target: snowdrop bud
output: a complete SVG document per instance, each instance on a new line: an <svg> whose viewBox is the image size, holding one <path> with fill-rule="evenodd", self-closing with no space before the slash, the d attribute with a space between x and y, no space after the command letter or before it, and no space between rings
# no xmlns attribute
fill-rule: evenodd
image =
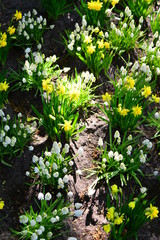
<svg viewBox="0 0 160 240"><path fill-rule="evenodd" d="M114 138L119 138L120 136L120 134L118 130L117 130L114 135Z"/></svg>
<svg viewBox="0 0 160 240"><path fill-rule="evenodd" d="M38 161L38 157L35 155L33 155L32 160L33 163L36 163Z"/></svg>
<svg viewBox="0 0 160 240"><path fill-rule="evenodd" d="M28 171L26 171L26 176L29 176L30 174L30 172Z"/></svg>
<svg viewBox="0 0 160 240"><path fill-rule="evenodd" d="M158 112L157 111L154 115L155 118L158 119L160 118L160 113Z"/></svg>

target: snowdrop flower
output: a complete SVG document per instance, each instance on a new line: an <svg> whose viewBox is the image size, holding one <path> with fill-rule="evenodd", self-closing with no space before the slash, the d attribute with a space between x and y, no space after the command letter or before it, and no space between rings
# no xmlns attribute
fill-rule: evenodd
<svg viewBox="0 0 160 240"><path fill-rule="evenodd" d="M78 239L74 237L70 237L66 240L76 240Z"/></svg>
<svg viewBox="0 0 160 240"><path fill-rule="evenodd" d="M65 215L69 213L69 211L67 207L63 207L65 208L61 208L63 209L61 210L63 215Z"/></svg>
<svg viewBox="0 0 160 240"><path fill-rule="evenodd" d="M82 171L79 169L75 172L79 175L83 175Z"/></svg>
<svg viewBox="0 0 160 240"><path fill-rule="evenodd" d="M114 138L119 138L120 136L120 134L118 130L117 130L114 135Z"/></svg>
<svg viewBox="0 0 160 240"><path fill-rule="evenodd" d="M20 118L22 117L22 113L18 113L17 117L18 115L18 118Z"/></svg>
<svg viewBox="0 0 160 240"><path fill-rule="evenodd" d="M33 163L36 163L38 161L38 157L35 155L33 155L32 160Z"/></svg>
<svg viewBox="0 0 160 240"><path fill-rule="evenodd" d="M26 176L29 176L30 174L30 172L28 171L26 171Z"/></svg>
<svg viewBox="0 0 160 240"><path fill-rule="evenodd" d="M83 214L83 210L75 210L74 212L74 216L78 218L79 217Z"/></svg>
<svg viewBox="0 0 160 240"><path fill-rule="evenodd" d="M48 191L45 195L45 199L46 201L50 201L52 197L52 196Z"/></svg>
<svg viewBox="0 0 160 240"><path fill-rule="evenodd" d="M37 223L38 222L41 222L42 220L42 216L40 215L39 214L36 218Z"/></svg>
<svg viewBox="0 0 160 240"><path fill-rule="evenodd" d="M19 222L23 224L26 224L28 221L28 217L24 215L21 215L19 218Z"/></svg>
<svg viewBox="0 0 160 240"><path fill-rule="evenodd" d="M52 30L55 26L56 25L50 25L50 29Z"/></svg>
<svg viewBox="0 0 160 240"><path fill-rule="evenodd" d="M51 230L49 233L48 231L47 237L50 238L51 238L53 234L52 234Z"/></svg>
<svg viewBox="0 0 160 240"><path fill-rule="evenodd" d="M34 149L34 147L33 146L29 146L29 151L33 151Z"/></svg>
<svg viewBox="0 0 160 240"><path fill-rule="evenodd" d="M7 145L11 143L11 141L10 137L6 136L5 138L5 142Z"/></svg>
<svg viewBox="0 0 160 240"><path fill-rule="evenodd" d="M39 173L39 171L38 167L35 167L34 170L35 173Z"/></svg>
<svg viewBox="0 0 160 240"><path fill-rule="evenodd" d="M54 174L53 172L53 176L56 178L60 177L59 176L59 172L55 172Z"/></svg>
<svg viewBox="0 0 160 240"><path fill-rule="evenodd" d="M67 197L73 197L73 192L69 191L67 195L69 196Z"/></svg>
<svg viewBox="0 0 160 240"><path fill-rule="evenodd" d="M4 129L6 132L11 128L7 125L5 125L4 128Z"/></svg>
<svg viewBox="0 0 160 240"><path fill-rule="evenodd" d="M41 229L37 229L39 230L36 230L37 235L41 235L42 234L42 230Z"/></svg>
<svg viewBox="0 0 160 240"><path fill-rule="evenodd" d="M125 13L129 18L131 15L131 11L128 6L125 8Z"/></svg>
<svg viewBox="0 0 160 240"><path fill-rule="evenodd" d="M78 153L79 155L83 155L84 151L82 147L81 146L78 150Z"/></svg>
<svg viewBox="0 0 160 240"><path fill-rule="evenodd" d="M30 223L32 227L36 225L36 221L35 220L31 220Z"/></svg>
<svg viewBox="0 0 160 240"><path fill-rule="evenodd" d="M55 163L53 163L52 166L53 170L57 170L58 168L57 164Z"/></svg>
<svg viewBox="0 0 160 240"><path fill-rule="evenodd" d="M62 173L66 173L67 172L67 168L65 166L62 171L64 172Z"/></svg>
<svg viewBox="0 0 160 240"><path fill-rule="evenodd" d="M53 216L50 220L51 223L55 223L56 221L56 220Z"/></svg>
<svg viewBox="0 0 160 240"><path fill-rule="evenodd" d="M44 195L41 191L38 195L38 199L40 200L44 200Z"/></svg>
<svg viewBox="0 0 160 240"><path fill-rule="evenodd" d="M140 187L140 191L142 194L146 192L147 190L147 188L146 187L142 187L141 189Z"/></svg>
<svg viewBox="0 0 160 240"><path fill-rule="evenodd" d="M114 151L110 151L109 150L108 155L109 158L113 158L114 153L112 152Z"/></svg>
<svg viewBox="0 0 160 240"><path fill-rule="evenodd" d="M126 170L126 167L124 163L121 163L120 165L120 169L125 170Z"/></svg>
<svg viewBox="0 0 160 240"><path fill-rule="evenodd" d="M76 209L80 209L82 207L82 203L75 203L75 207Z"/></svg>
<svg viewBox="0 0 160 240"><path fill-rule="evenodd" d="M34 232L31 236L31 240L37 240L38 239L38 235L35 233Z"/></svg>
<svg viewBox="0 0 160 240"><path fill-rule="evenodd" d="M68 153L69 151L69 145L67 144L65 144L64 149L65 153Z"/></svg>
<svg viewBox="0 0 160 240"><path fill-rule="evenodd" d="M5 115L2 109L0 109L0 117L3 117Z"/></svg>
<svg viewBox="0 0 160 240"><path fill-rule="evenodd" d="M103 146L103 141L101 137L100 137L98 141L98 146Z"/></svg>
<svg viewBox="0 0 160 240"><path fill-rule="evenodd" d="M58 198L62 196L63 195L59 192L56 196Z"/></svg>
<svg viewBox="0 0 160 240"><path fill-rule="evenodd" d="M158 119L160 118L160 112L156 112L154 115L155 118Z"/></svg>

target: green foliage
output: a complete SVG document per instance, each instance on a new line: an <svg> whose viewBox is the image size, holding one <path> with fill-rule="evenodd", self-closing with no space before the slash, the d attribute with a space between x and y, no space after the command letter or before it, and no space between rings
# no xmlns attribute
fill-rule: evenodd
<svg viewBox="0 0 160 240"><path fill-rule="evenodd" d="M155 11L154 13L151 13L150 17L150 21L151 29L154 35L157 31L160 35L160 10L157 10L159 11Z"/></svg>
<svg viewBox="0 0 160 240"><path fill-rule="evenodd" d="M47 11L49 18L54 18L52 19L57 20L59 16L71 11L71 7L73 3L73 1L71 0L57 0L59 1L55 0L41 0L42 7Z"/></svg>
<svg viewBox="0 0 160 240"><path fill-rule="evenodd" d="M5 78L6 74L6 71L5 73L4 71L0 73L0 108L2 108L7 101L8 99L8 92L9 84L7 82L9 81Z"/></svg>

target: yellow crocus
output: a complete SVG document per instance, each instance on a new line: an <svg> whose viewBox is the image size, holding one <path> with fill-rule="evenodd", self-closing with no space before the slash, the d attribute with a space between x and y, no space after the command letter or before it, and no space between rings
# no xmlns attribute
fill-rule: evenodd
<svg viewBox="0 0 160 240"><path fill-rule="evenodd" d="M93 54L91 53L95 52L95 48L97 48L91 44L87 47L87 53L89 54Z"/></svg>
<svg viewBox="0 0 160 240"><path fill-rule="evenodd" d="M0 83L0 91L7 91L8 87L9 89L9 85L10 84L6 83L6 81L2 83Z"/></svg>
<svg viewBox="0 0 160 240"><path fill-rule="evenodd" d="M142 96L144 96L146 98L151 95L152 91L151 92L151 88L152 87L148 86L143 85L145 86L141 89L144 90L142 92Z"/></svg>
<svg viewBox="0 0 160 240"><path fill-rule="evenodd" d="M148 219L149 217L152 221L153 218L157 218L158 216L159 211L157 207L156 207L151 204L150 203L150 207L146 208L145 212L145 216L146 215Z"/></svg>
<svg viewBox="0 0 160 240"><path fill-rule="evenodd" d="M16 10L16 13L14 15L14 19L18 20L17 21L21 19L22 19L22 13L20 11Z"/></svg>
<svg viewBox="0 0 160 240"><path fill-rule="evenodd" d="M9 27L8 26L7 32L11 35L13 35L15 32L15 27L13 26Z"/></svg>
<svg viewBox="0 0 160 240"><path fill-rule="evenodd" d="M71 130L72 128L71 122L73 122L71 120L67 121L68 120L64 120L64 128L65 132L67 132Z"/></svg>
<svg viewBox="0 0 160 240"><path fill-rule="evenodd" d="M142 107L138 105L133 107L132 108L133 114L135 117L141 115L142 113Z"/></svg>

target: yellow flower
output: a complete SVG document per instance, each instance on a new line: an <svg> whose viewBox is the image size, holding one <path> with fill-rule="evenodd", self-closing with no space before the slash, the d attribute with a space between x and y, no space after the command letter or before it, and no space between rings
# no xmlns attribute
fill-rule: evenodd
<svg viewBox="0 0 160 240"><path fill-rule="evenodd" d="M111 228L110 224L106 224L108 225L104 225L103 228L106 233L109 233L111 229Z"/></svg>
<svg viewBox="0 0 160 240"><path fill-rule="evenodd" d="M115 6L119 1L120 0L118 0L112 0L111 3L114 8Z"/></svg>
<svg viewBox="0 0 160 240"><path fill-rule="evenodd" d="M111 186L112 194L116 194L118 191L118 186L115 184Z"/></svg>
<svg viewBox="0 0 160 240"><path fill-rule="evenodd" d="M73 122L71 120L67 121L68 120L64 120L64 128L65 132L70 131L72 128L71 122Z"/></svg>
<svg viewBox="0 0 160 240"><path fill-rule="evenodd" d="M88 9L91 10L100 11L102 7L103 3L101 2L98 1L100 0L96 1L92 1L87 3L88 5Z"/></svg>
<svg viewBox="0 0 160 240"><path fill-rule="evenodd" d="M110 46L109 42L104 42L104 45L107 50L108 48L109 50Z"/></svg>
<svg viewBox="0 0 160 240"><path fill-rule="evenodd" d="M92 41L92 36L85 36L84 42L87 44L91 43Z"/></svg>
<svg viewBox="0 0 160 240"><path fill-rule="evenodd" d="M91 44L87 47L87 53L89 54L93 54L91 53L95 52L95 48L97 48Z"/></svg>
<svg viewBox="0 0 160 240"><path fill-rule="evenodd" d="M74 100L78 100L80 95L80 90L79 90L75 88L74 88L69 91L69 95L71 100L73 99Z"/></svg>
<svg viewBox="0 0 160 240"><path fill-rule="evenodd" d="M121 116L126 116L128 114L129 110L130 109L125 109L124 107L123 110L120 103L118 106L118 111Z"/></svg>
<svg viewBox="0 0 160 240"><path fill-rule="evenodd" d="M133 78L129 77L126 78L125 86L127 89L128 90L133 89L135 84L135 82Z"/></svg>
<svg viewBox="0 0 160 240"><path fill-rule="evenodd" d="M157 207L156 207L151 204L150 203L150 207L146 208L145 212L145 216L146 215L148 219L149 217L152 221L152 219L158 217L158 215L159 211Z"/></svg>
<svg viewBox="0 0 160 240"><path fill-rule="evenodd" d="M104 55L101 51L101 58L104 59Z"/></svg>
<svg viewBox="0 0 160 240"><path fill-rule="evenodd" d="M132 211L135 207L136 202L135 201L131 201L128 205L130 209L131 207Z"/></svg>
<svg viewBox="0 0 160 240"><path fill-rule="evenodd" d="M0 37L0 48L3 47L5 47L7 44L7 34L5 33L2 34L1 32Z"/></svg>
<svg viewBox="0 0 160 240"><path fill-rule="evenodd" d="M1 211L4 207L4 201L0 201L0 209Z"/></svg>
<svg viewBox="0 0 160 240"><path fill-rule="evenodd" d="M43 80L42 81L42 86L43 90L47 92L47 93L51 93L53 90L53 84L51 83L51 79L47 78L49 79Z"/></svg>
<svg viewBox="0 0 160 240"><path fill-rule="evenodd" d="M107 219L113 221L114 219L114 214L115 208L114 207L110 207L107 212L106 217Z"/></svg>
<svg viewBox="0 0 160 240"><path fill-rule="evenodd" d="M102 94L102 97L103 101L108 103L109 104L110 104L111 98L111 94L110 94L106 92L103 96Z"/></svg>
<svg viewBox="0 0 160 240"><path fill-rule="evenodd" d="M97 41L98 47L98 49L100 49L104 48L104 44L103 39L101 41Z"/></svg>
<svg viewBox="0 0 160 240"><path fill-rule="evenodd" d="M6 80L4 83L0 83L0 91L8 91L6 90L10 87L9 86L6 82Z"/></svg>
<svg viewBox="0 0 160 240"><path fill-rule="evenodd" d="M143 88L142 91L143 89L142 96L144 96L146 99L150 94L151 96L152 90L151 92L151 87L149 86L145 86L145 84Z"/></svg>
<svg viewBox="0 0 160 240"><path fill-rule="evenodd" d="M16 13L14 15L14 19L18 20L17 21L21 19L22 19L22 13L20 11L16 10Z"/></svg>
<svg viewBox="0 0 160 240"><path fill-rule="evenodd" d="M132 108L133 114L135 117L141 115L142 113L142 107L138 105Z"/></svg>
<svg viewBox="0 0 160 240"><path fill-rule="evenodd" d="M152 94L152 99L156 102L154 103L159 103L160 101L160 97L156 97L158 96L155 94L156 95Z"/></svg>
<svg viewBox="0 0 160 240"><path fill-rule="evenodd" d="M97 26L94 30L95 33L98 33L99 32L99 28Z"/></svg>
<svg viewBox="0 0 160 240"><path fill-rule="evenodd" d="M61 82L58 86L58 92L57 90L58 94L64 94L65 92L65 87Z"/></svg>
<svg viewBox="0 0 160 240"><path fill-rule="evenodd" d="M103 37L104 35L103 31L100 31L99 34L100 37Z"/></svg>
<svg viewBox="0 0 160 240"><path fill-rule="evenodd" d="M15 33L15 29L14 26L10 26L12 27L8 27L7 32L11 35L13 35Z"/></svg>
<svg viewBox="0 0 160 240"><path fill-rule="evenodd" d="M120 215L122 216L117 216L114 221L115 225L119 225L123 222L124 218L124 214Z"/></svg>

